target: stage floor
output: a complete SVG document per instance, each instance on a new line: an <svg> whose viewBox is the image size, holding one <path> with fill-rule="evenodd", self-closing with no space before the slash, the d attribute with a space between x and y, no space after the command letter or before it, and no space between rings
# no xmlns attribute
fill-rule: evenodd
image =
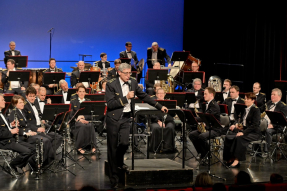
<svg viewBox="0 0 287 191"><path fill-rule="evenodd" d="M86 169L83 169L77 165L67 168L77 175L75 176L68 172L49 173L48 171L41 175L40 180L35 180L35 174L32 175L27 172L26 174L18 179L13 178L4 171L0 170L0 186L1 190L76 190L85 185L90 185L95 187L100 190L105 190L110 189L109 177L105 176L104 161L107 160L107 152L106 139L102 145L98 145L101 152L101 156L93 155L87 155L91 160L91 164L86 159L82 159L78 162ZM226 184L234 184L234 176L239 170L243 170L249 173L253 182L268 182L271 173L278 173L282 175L285 181L287 180L287 176L286 172L287 168L287 162L283 160L275 163L271 166L269 162L262 166L262 158L256 157L257 159L255 163L253 160L251 167L248 168L249 165L250 155L247 154L247 161L242 162L239 169L225 169L220 162L211 166L211 173L221 177L226 178L226 181L214 178L212 178L214 182L222 182ZM193 176L194 176L193 181L198 173L209 170L207 166L200 166L198 170L196 170L198 162L193 158L186 161L186 165L194 169ZM183 188L189 185L169 185L148 185L133 187L137 189L154 188ZM150 159L155 159L164 158L173 159L176 154L158 154L150 153ZM190 140L188 143L188 147L195 155L197 154ZM134 156L139 159L143 159L145 156L138 152ZM182 147L180 143L176 141L177 149L180 151ZM131 159L131 153L127 153L125 157L127 159ZM146 145L142 144L141 149L142 151L146 151ZM175 161L181 163L182 159L176 157ZM186 158L189 158L191 155L188 150ZM73 155L76 159L79 156L74 152ZM0 161L2 164L3 160L1 156Z"/></svg>

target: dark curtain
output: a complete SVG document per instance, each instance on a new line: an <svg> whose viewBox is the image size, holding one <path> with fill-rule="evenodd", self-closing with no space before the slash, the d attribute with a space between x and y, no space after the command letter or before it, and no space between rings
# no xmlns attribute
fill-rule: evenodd
<svg viewBox="0 0 287 191"><path fill-rule="evenodd" d="M183 50L190 51L192 55L202 60L202 67L199 69L206 72L206 80L213 75L219 75L222 79L229 78L233 81L244 81L240 87L242 92L250 92L254 82L261 82L262 92L266 93L269 100L271 90L274 86L274 80L280 80L280 64L282 63L281 71L285 70L285 74L287 68L285 63L286 25L286 2L275 2L269 1L264 4L251 5L254 3L242 3L238 2L224 3L219 1L207 2L198 2L185 0L184 13L184 37ZM213 63L242 64L244 69L235 66L225 67L218 66ZM287 78L284 74L282 80Z"/></svg>

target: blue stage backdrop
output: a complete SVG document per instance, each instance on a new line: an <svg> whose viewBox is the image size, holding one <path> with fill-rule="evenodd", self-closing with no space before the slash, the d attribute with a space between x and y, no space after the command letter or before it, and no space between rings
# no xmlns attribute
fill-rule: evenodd
<svg viewBox="0 0 287 191"><path fill-rule="evenodd" d="M86 58L85 61L92 61L99 60L101 51L107 53L109 62L119 58L119 52L125 50L125 42L131 41L133 45L133 50L137 52L139 59L144 58L146 62L146 51L153 41L158 42L161 47L166 48L168 54L171 56L172 52L182 50L183 38L183 16L184 0L147 0L143 1L127 0L53 0L45 1L31 0L27 1L15 0L13 2L9 1L0 1L0 8L1 12L0 19L0 50L4 51L9 49L8 45L10 41L16 41L16 49L21 51L22 55L28 55L30 60L49 60L49 35L48 30L53 27L54 29L52 40L52 57L59 61L68 60L80 60L79 54L85 54L92 55L92 58ZM74 62L68 63L58 62L57 67L62 69L67 72L73 70L69 66L76 66ZM29 62L28 68L46 68L49 63ZM2 61L0 67L5 67Z"/></svg>

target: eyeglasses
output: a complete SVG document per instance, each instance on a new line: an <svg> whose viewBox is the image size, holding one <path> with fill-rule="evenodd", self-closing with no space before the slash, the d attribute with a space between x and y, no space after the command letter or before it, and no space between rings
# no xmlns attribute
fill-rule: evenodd
<svg viewBox="0 0 287 191"><path fill-rule="evenodd" d="M132 75L132 72L121 72L125 75Z"/></svg>

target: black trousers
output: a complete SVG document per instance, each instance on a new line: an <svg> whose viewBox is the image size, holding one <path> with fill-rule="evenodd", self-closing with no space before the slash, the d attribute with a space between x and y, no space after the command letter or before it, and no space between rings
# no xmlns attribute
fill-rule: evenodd
<svg viewBox="0 0 287 191"><path fill-rule="evenodd" d="M72 132L75 140L75 145L76 149L84 148L88 146L90 146L93 148L95 148L97 142L96 137L95 129L92 123L84 124L80 122L76 122L75 124L75 128Z"/></svg>
<svg viewBox="0 0 287 191"><path fill-rule="evenodd" d="M201 153L201 159L205 157L209 149L209 145L207 141L209 140L209 131L205 132L206 133L201 133L197 130L193 130L189 135L189 137L193 144L195 148L198 153ZM212 130L211 131L211 136L210 138L212 139L218 136L220 136L220 133L216 131Z"/></svg>
<svg viewBox="0 0 287 191"><path fill-rule="evenodd" d="M11 150L14 152L20 153L16 156L16 158L11 161L10 165L14 166L18 166L19 168L23 168L27 164L29 159L35 154L35 146L25 142L21 141L18 142L20 143L16 143L14 140L10 142L12 143L5 144L7 145L1 145L0 143L0 148L2 149Z"/></svg>
<svg viewBox="0 0 287 191"><path fill-rule="evenodd" d="M131 118L129 117L124 117L120 120L116 121L108 116L107 116L106 120L107 136L107 145L108 157L110 180L112 183L119 180L118 173L118 167L121 167L124 163L124 155L129 145L129 138L131 123Z"/></svg>
<svg viewBox="0 0 287 191"><path fill-rule="evenodd" d="M224 144L223 159L226 161L232 160L232 159L236 158L240 161L242 161L246 160L246 153L247 147L250 142L259 140L261 136L255 133L251 133L237 137L236 136L237 133L235 132L229 132L229 133L225 138Z"/></svg>

